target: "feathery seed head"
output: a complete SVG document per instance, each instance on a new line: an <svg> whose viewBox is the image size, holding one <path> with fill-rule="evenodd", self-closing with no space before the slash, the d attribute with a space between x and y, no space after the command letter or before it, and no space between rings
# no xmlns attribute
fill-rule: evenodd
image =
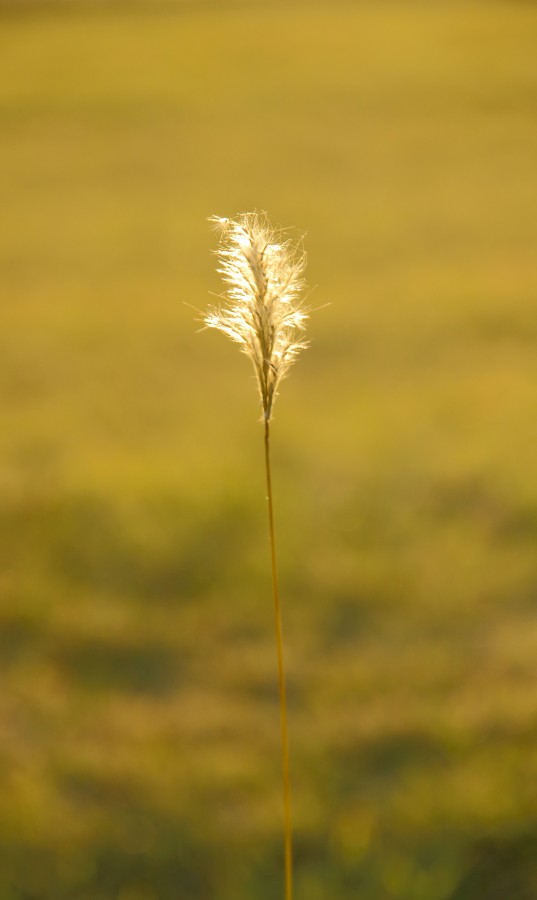
<svg viewBox="0 0 537 900"><path fill-rule="evenodd" d="M299 353L308 344L300 339L309 312L301 305L300 298L305 286L303 275L306 263L306 256L302 248L292 244L282 231L273 228L265 214L251 212L239 214L235 220L213 216L210 220L220 234L220 245L216 252L219 262L218 270L226 286L222 306L210 308L204 318L206 326L219 330L239 344L243 352L252 360L259 388L265 420L269 422L278 385Z"/></svg>

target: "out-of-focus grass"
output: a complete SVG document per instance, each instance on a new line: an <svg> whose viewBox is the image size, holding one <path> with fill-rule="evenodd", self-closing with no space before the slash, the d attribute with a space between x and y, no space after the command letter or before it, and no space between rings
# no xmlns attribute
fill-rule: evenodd
<svg viewBox="0 0 537 900"><path fill-rule="evenodd" d="M0 22L1 507L0 900L144 900L273 898L281 887L278 719L257 406L247 362L215 335L196 336L191 305L205 307L208 289L218 290L205 217L258 207L307 233L313 305L324 307L311 320L312 349L298 363L276 409L274 456L291 698L297 834L297 897L417 900L532 900L536 895L537 532L536 415L537 9L523 3L232 4L6 15Z"/></svg>

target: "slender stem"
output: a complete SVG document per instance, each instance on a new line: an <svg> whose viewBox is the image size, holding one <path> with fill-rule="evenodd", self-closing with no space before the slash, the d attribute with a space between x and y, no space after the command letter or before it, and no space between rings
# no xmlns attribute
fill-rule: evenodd
<svg viewBox="0 0 537 900"><path fill-rule="evenodd" d="M264 437L267 493L269 525L273 591L277 652L281 731L282 764L283 768L284 826L285 870L285 900L292 900L293 889L292 830L290 770L286 685L284 663L282 622L276 555L272 487L270 457L270 421L265 418L265 428Z"/></svg>

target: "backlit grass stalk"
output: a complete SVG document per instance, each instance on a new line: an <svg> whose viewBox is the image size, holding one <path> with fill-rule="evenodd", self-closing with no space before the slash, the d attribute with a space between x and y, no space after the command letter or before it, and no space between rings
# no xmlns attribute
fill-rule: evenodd
<svg viewBox="0 0 537 900"><path fill-rule="evenodd" d="M237 343L253 363L262 404L271 563L277 652L281 730L284 812L285 899L292 900L293 886L292 822L287 700L283 644L283 636L276 553L270 451L270 428L273 405L279 383L286 374L300 350L306 346L301 337L308 314L300 302L304 286L305 253L285 237L284 233L273 228L264 214L254 212L241 214L234 220L214 216L211 220L220 233L220 244L217 253L220 271L226 286L221 305L210 309L205 316L205 325L221 331Z"/></svg>

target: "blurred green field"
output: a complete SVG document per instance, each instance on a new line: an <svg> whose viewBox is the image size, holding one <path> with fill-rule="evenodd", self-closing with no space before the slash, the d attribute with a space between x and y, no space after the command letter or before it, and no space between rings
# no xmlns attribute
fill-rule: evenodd
<svg viewBox="0 0 537 900"><path fill-rule="evenodd" d="M196 314L219 288L206 218L258 207L306 236L312 297L311 346L296 366L275 408L273 457L290 691L295 808L297 900L531 900L537 899L537 301L537 6L518 2L223 2L69 9L21 14L14 2L0 14L0 665L0 900L271 900L282 896L279 729L259 414L249 363L218 334L197 334Z"/></svg>

